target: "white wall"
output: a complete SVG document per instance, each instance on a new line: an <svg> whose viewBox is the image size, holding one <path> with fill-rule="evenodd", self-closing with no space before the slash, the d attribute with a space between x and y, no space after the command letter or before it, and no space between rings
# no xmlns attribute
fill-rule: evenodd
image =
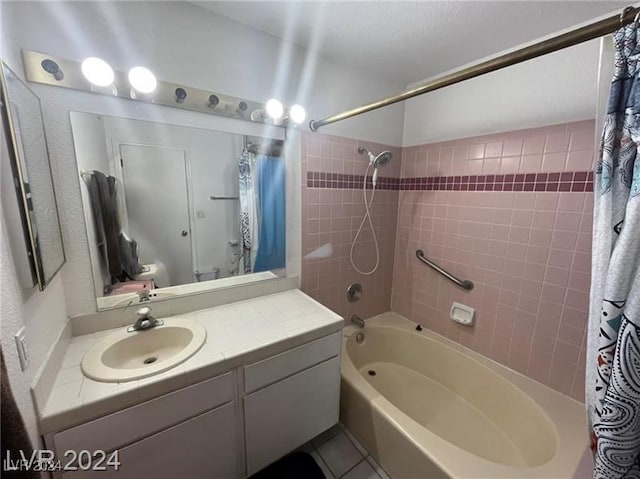
<svg viewBox="0 0 640 479"><path fill-rule="evenodd" d="M561 123L595 118L597 77L599 54L599 40L586 43L429 93L406 102L403 139L403 145L408 146ZM420 85L422 81L409 87Z"/></svg>
<svg viewBox="0 0 640 479"><path fill-rule="evenodd" d="M64 294L60 275L56 276L42 293L36 290L23 291L17 283L12 254L7 241L7 233L3 221L0 242L0 281L2 285L2 300L0 306L0 315L2 319L0 341L8 372L9 379L14 397L23 417L34 447L38 444L37 424L30 392L30 388L37 373L47 358L50 349L63 328L67 318ZM29 367L23 372L20 367L15 342L13 336L25 325L27 344L30 355Z"/></svg>
<svg viewBox="0 0 640 479"><path fill-rule="evenodd" d="M44 291L40 292L37 288L25 289L19 284L16 265L24 262L25 249L11 250L8 228L12 225L4 215L4 210L10 210L16 206L5 204L12 200L8 197L3 197L0 243L0 285L1 290L0 313L0 342L13 395L20 410L34 447L38 447L37 423L30 392L30 388L37 373L44 363L55 340L65 325L67 318L61 275L57 274ZM12 39L4 33L7 31L0 27L0 55L18 75L22 76L21 65L16 63L17 57L10 52ZM24 325L26 333L26 341L30 356L30 362L25 372L21 371L14 336ZM3 139L0 143L0 161L4 162L8 161L8 151ZM0 23L6 22L0 9Z"/></svg>
<svg viewBox="0 0 640 479"><path fill-rule="evenodd" d="M91 55L103 57L119 70L125 70L135 64L148 65L161 79L264 102L274 94L289 104L298 101L307 107L309 118L317 118L382 97L401 89L404 85L378 81L368 73L307 55L304 49L283 44L280 40L188 3L146 2L3 2L3 29L14 41L7 56L19 59L19 48L52 53L72 59L82 59ZM74 292L67 295L67 310L72 315L93 312L96 308L92 277L68 112L73 110L217 129L211 126L223 120L228 124L234 121L201 114L46 86L32 84L42 101L59 202L67 260L63 273L65 291ZM402 141L403 105L398 106L325 128L323 132L397 145Z"/></svg>

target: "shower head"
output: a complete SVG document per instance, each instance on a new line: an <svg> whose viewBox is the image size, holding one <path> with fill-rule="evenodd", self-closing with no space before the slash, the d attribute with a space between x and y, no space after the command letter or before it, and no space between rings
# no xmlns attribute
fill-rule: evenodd
<svg viewBox="0 0 640 479"><path fill-rule="evenodd" d="M383 151L375 157L374 162L374 167L376 168L380 168L388 164L390 161L392 157L392 153L389 151Z"/></svg>
<svg viewBox="0 0 640 479"><path fill-rule="evenodd" d="M373 155L370 151L362 147L358 147L358 153L362 154L367 153L368 157L369 157L370 165L373 165L375 169L383 167L390 162L393 154L389 151L383 151L377 155Z"/></svg>

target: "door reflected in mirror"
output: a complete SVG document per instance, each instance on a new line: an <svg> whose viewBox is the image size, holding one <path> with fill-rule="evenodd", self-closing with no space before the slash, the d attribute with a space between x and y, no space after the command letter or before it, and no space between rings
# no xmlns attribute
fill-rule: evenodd
<svg viewBox="0 0 640 479"><path fill-rule="evenodd" d="M282 141L211 130L77 112L71 112L71 120L95 287L99 308L122 306L147 296L159 298L206 288L204 284L224 278L261 275L266 278L284 274L286 245L285 170Z"/></svg>

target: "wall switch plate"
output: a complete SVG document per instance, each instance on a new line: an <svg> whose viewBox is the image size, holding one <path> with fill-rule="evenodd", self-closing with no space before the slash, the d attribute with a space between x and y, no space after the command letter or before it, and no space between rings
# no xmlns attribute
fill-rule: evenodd
<svg viewBox="0 0 640 479"><path fill-rule="evenodd" d="M29 355L26 343L26 331L24 325L15 335L16 346L21 366L22 371L26 370L29 363Z"/></svg>
<svg viewBox="0 0 640 479"><path fill-rule="evenodd" d="M471 307L457 302L453 302L450 312L450 318L454 321L466 326L472 326L474 322L475 314L475 309Z"/></svg>

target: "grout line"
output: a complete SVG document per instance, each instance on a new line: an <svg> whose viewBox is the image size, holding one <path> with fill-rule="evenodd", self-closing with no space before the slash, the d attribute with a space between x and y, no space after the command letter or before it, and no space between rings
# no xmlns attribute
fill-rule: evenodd
<svg viewBox="0 0 640 479"><path fill-rule="evenodd" d="M348 474L348 473L354 469L363 462L366 462L366 458L362 458L362 459L349 469L338 478L338 479L342 478ZM377 472L376 473L377 475Z"/></svg>
<svg viewBox="0 0 640 479"><path fill-rule="evenodd" d="M391 479L390 477L378 462L373 457L369 455L365 459L376 473L378 477L382 479L383 477L380 473L379 471L383 471L381 472L388 478L386 479Z"/></svg>
<svg viewBox="0 0 640 479"><path fill-rule="evenodd" d="M368 451L364 447L353 435L342 423L339 423L339 426L345 436L358 452L361 456L366 457L369 455ZM366 452L363 455L362 451Z"/></svg>

